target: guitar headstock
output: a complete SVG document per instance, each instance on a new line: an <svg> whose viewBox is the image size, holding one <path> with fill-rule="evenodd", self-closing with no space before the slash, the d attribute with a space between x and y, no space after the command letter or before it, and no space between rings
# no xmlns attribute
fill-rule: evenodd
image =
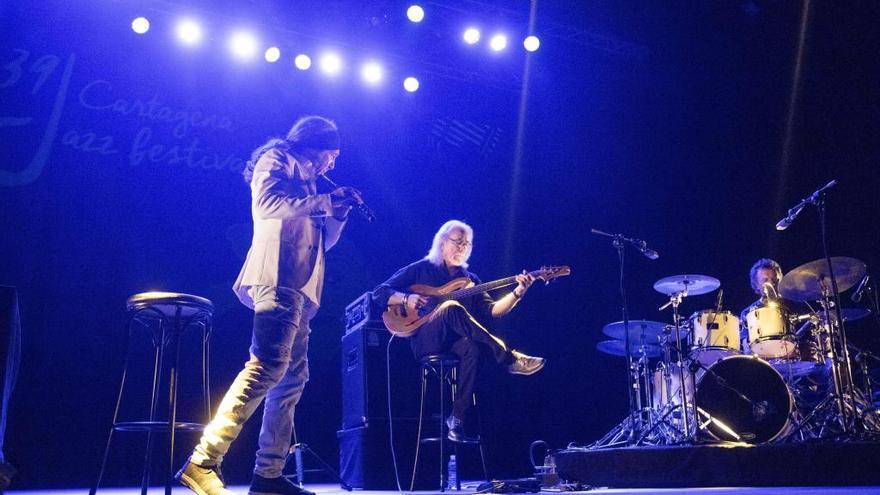
<svg viewBox="0 0 880 495"><path fill-rule="evenodd" d="M545 284L549 284L553 280L559 277L570 275L570 267L566 266L542 266L540 269L533 272L531 274L535 279L539 279L545 282Z"/></svg>

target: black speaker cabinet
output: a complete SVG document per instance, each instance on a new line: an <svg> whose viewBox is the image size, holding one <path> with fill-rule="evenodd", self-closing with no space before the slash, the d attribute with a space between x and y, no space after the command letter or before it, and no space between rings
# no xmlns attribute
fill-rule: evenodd
<svg viewBox="0 0 880 495"><path fill-rule="evenodd" d="M342 337L342 357L341 361L342 387L342 430L360 427L376 420L388 421L388 379L386 354L391 335L381 322L370 321ZM408 341L396 338L391 342L390 355L392 410L392 418L416 418L418 413L419 369L413 356Z"/></svg>
<svg viewBox="0 0 880 495"><path fill-rule="evenodd" d="M394 457L392 457L389 426L386 421L372 421L363 426L337 431L337 437L339 442L340 462L340 477L353 488L365 490L398 490L395 478ZM417 422L413 419L396 419L393 424L394 444L401 489L408 491L410 487L415 450ZM415 486L417 490L437 489L439 485L439 462L435 444L425 445Z"/></svg>

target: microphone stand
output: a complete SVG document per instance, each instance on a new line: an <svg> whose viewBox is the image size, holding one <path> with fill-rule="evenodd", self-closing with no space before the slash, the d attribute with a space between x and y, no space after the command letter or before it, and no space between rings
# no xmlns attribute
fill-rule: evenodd
<svg viewBox="0 0 880 495"><path fill-rule="evenodd" d="M830 336L831 347L832 371L837 405L843 432L850 435L863 432L863 425L859 416L854 396L855 392L851 361L849 355L844 322L840 312L841 308L840 295L828 247L828 235L826 213L826 191L837 184L837 180L832 180L787 211L789 215L776 224L777 231L786 229L806 206L811 204L815 206L819 217L821 242L830 280L830 287L823 285L822 296L822 303ZM831 318L832 311L835 317Z"/></svg>
<svg viewBox="0 0 880 495"><path fill-rule="evenodd" d="M626 379L628 394L630 428L626 440L627 445L634 445L640 436L641 418L636 419L636 410L641 416L642 412L639 379L633 379L633 360L630 339L627 300L624 280L625 252L625 243L630 243L641 252L651 259L657 259L657 253L648 249L645 242L637 239L626 237L620 234L611 234L595 229L590 230L594 234L612 238L612 246L617 250L619 262L619 287L621 299L621 310L624 326L624 340L626 363Z"/></svg>

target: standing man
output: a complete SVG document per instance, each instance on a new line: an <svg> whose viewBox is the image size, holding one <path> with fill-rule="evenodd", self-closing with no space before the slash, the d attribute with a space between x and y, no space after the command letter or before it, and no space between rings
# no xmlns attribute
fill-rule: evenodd
<svg viewBox="0 0 880 495"><path fill-rule="evenodd" d="M245 262L233 289L242 303L254 310L254 317L250 358L233 382L189 459L177 475L179 481L200 495L225 495L233 493L226 489L220 470L221 461L247 420L265 398L264 411L250 494L312 495L281 476L291 441L295 409L309 376L307 354L310 329L309 322L319 308L323 282L325 254L338 240L352 206L362 203L359 191L342 186L327 194L317 194L315 179L333 168L340 151L340 140L335 123L318 115L299 118L284 139L272 139L254 151L243 174L251 189L251 209L254 226L253 240Z"/></svg>
<svg viewBox="0 0 880 495"><path fill-rule="evenodd" d="M460 363L458 379L458 394L453 403L452 414L447 418L448 438L455 442L466 441L463 422L466 411L471 405L480 352L484 350L490 351L498 364L505 365L511 374L530 375L539 371L546 364L543 358L529 356L508 347L504 341L491 333L480 321L503 316L509 313L523 297L534 280L532 276L524 272L516 277L517 287L496 301L484 293L454 301L443 302L433 313L428 322L422 325L411 338L411 346L417 359L432 354L450 352L458 356ZM400 269L390 278L375 289L373 298L379 308L384 308L390 305L405 305L407 311L416 312L429 301L425 298L408 290L412 285L417 284L439 287L457 278L466 277L479 284L479 278L467 270L473 244L473 230L468 224L455 220L451 220L442 225L434 237L432 247L425 258Z"/></svg>

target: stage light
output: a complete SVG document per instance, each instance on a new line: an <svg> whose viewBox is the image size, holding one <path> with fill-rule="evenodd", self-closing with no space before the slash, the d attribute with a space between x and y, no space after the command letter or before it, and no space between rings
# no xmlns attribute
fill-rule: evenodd
<svg viewBox="0 0 880 495"><path fill-rule="evenodd" d="M529 35L531 36L526 37L523 43L525 49L530 52L535 52L540 46L540 41L538 37L533 35Z"/></svg>
<svg viewBox="0 0 880 495"><path fill-rule="evenodd" d="M416 23L421 22L424 18L425 12L424 14L424 9L420 6L415 4L410 6L407 10L407 16L410 21Z"/></svg>
<svg viewBox="0 0 880 495"><path fill-rule="evenodd" d="M280 58L281 53L278 47L273 46L268 48L265 52L264 56L266 61L272 63L277 62Z"/></svg>
<svg viewBox="0 0 880 495"><path fill-rule="evenodd" d="M507 37L502 34L496 34L491 38L490 42L490 46L493 51L499 52L505 49L507 45Z"/></svg>
<svg viewBox="0 0 880 495"><path fill-rule="evenodd" d="M367 62L362 68L361 74L363 78L367 83L374 84L378 83L382 79L383 73L382 67L378 63L374 62Z"/></svg>
<svg viewBox="0 0 880 495"><path fill-rule="evenodd" d="M304 54L300 54L295 57L294 61L296 68L303 71L308 70L311 66L312 62L310 57Z"/></svg>
<svg viewBox="0 0 880 495"><path fill-rule="evenodd" d="M320 59L319 64L322 71L330 75L334 75L339 73L342 68L342 60L337 54L333 53L325 53Z"/></svg>
<svg viewBox="0 0 880 495"><path fill-rule="evenodd" d="M201 41L202 37L202 30L200 25L194 21L190 20L182 20L177 24L176 31L178 38L186 44L193 45Z"/></svg>
<svg viewBox="0 0 880 495"><path fill-rule="evenodd" d="M463 36L464 41L468 44L472 45L476 43L480 40L480 31L475 28L469 28L464 31Z"/></svg>
<svg viewBox="0 0 880 495"><path fill-rule="evenodd" d="M148 20L144 17L137 17L131 22L131 27L134 32L138 34L144 34L150 29L150 24Z"/></svg>
<svg viewBox="0 0 880 495"><path fill-rule="evenodd" d="M236 32L231 37L229 43L229 47L232 53L237 57L241 59L251 59L256 55L258 48L258 44L256 38L251 34L247 32Z"/></svg>
<svg viewBox="0 0 880 495"><path fill-rule="evenodd" d="M412 93L418 90L420 85L418 79L414 77L406 77L403 83L405 90Z"/></svg>

